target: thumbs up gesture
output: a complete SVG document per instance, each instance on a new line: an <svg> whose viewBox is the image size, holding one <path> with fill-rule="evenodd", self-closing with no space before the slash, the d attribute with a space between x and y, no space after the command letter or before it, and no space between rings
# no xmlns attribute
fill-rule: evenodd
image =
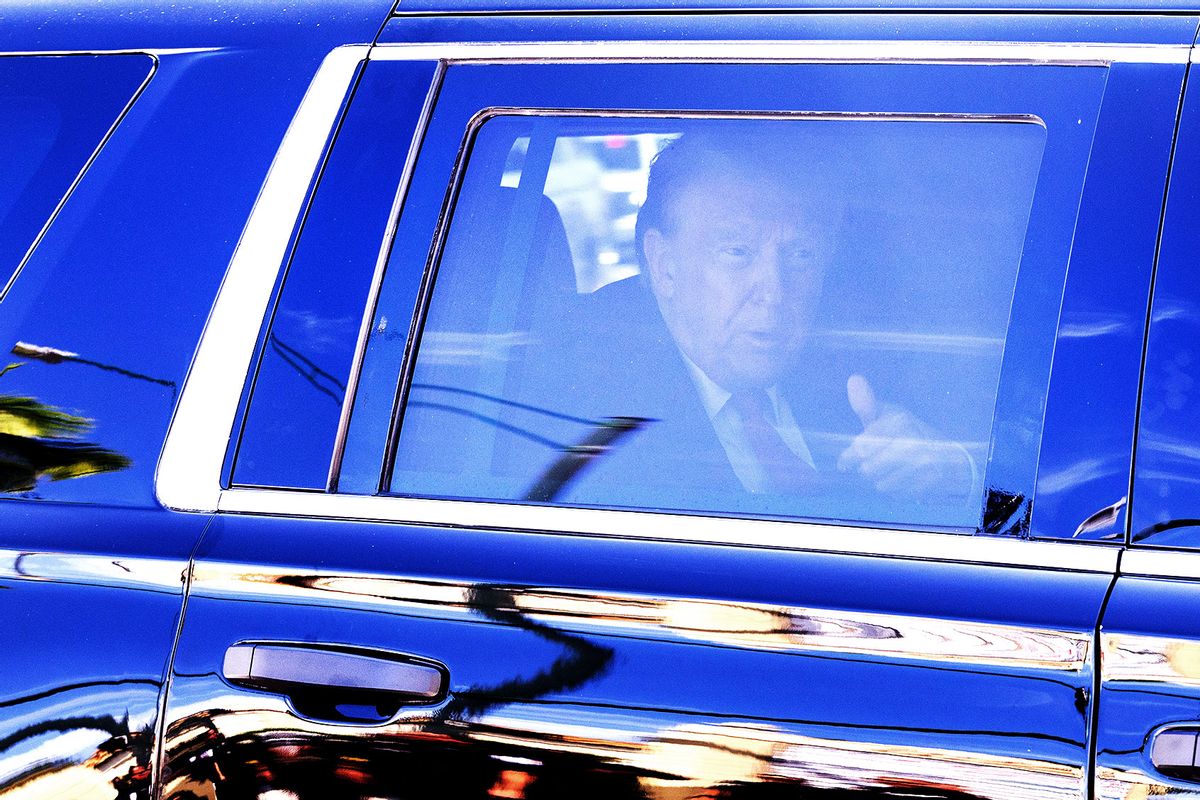
<svg viewBox="0 0 1200 800"><path fill-rule="evenodd" d="M975 472L970 456L959 443L943 439L929 426L904 409L878 400L869 382L864 376L856 374L847 380L847 400L862 426L862 430L842 453L838 461L838 471L858 473L882 493L924 499L965 500L971 492Z"/></svg>

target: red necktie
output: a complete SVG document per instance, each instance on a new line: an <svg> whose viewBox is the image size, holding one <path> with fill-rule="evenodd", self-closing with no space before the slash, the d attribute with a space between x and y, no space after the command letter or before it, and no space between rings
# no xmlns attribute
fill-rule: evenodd
<svg viewBox="0 0 1200 800"><path fill-rule="evenodd" d="M767 478L768 490L774 493L811 492L817 484L817 474L813 467L797 455L789 448L767 416L770 400L765 391L760 389L739 391L731 396L730 401L739 412L751 451L759 463Z"/></svg>

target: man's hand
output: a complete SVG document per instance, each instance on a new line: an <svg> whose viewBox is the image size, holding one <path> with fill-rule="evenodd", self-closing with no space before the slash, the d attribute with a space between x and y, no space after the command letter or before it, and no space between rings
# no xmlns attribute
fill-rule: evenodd
<svg viewBox="0 0 1200 800"><path fill-rule="evenodd" d="M915 498L949 500L965 500L972 489L974 470L970 456L960 444L943 439L931 428L904 409L878 401L868 381L861 375L852 375L847 382L847 395L850 406L862 423L863 430L841 454L838 463L839 471L854 471L865 477L880 493Z"/></svg>

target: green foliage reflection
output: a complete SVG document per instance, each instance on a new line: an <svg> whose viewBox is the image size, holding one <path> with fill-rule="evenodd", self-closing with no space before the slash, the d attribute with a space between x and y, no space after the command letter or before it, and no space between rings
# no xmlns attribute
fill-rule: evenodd
<svg viewBox="0 0 1200 800"><path fill-rule="evenodd" d="M0 492L19 492L32 490L40 479L61 480L99 473L116 471L129 467L132 462L125 455L78 439L92 428L93 420L67 412L31 397L0 394ZM0 378L22 365L20 361L0 369Z"/></svg>

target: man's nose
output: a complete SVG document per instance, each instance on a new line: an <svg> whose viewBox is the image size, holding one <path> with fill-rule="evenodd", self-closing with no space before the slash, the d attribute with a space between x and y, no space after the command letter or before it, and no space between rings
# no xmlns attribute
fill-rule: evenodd
<svg viewBox="0 0 1200 800"><path fill-rule="evenodd" d="M777 248L769 247L760 251L754 275L755 284L754 289L755 298L764 305L779 305L781 297L782 267L783 263L781 254Z"/></svg>

